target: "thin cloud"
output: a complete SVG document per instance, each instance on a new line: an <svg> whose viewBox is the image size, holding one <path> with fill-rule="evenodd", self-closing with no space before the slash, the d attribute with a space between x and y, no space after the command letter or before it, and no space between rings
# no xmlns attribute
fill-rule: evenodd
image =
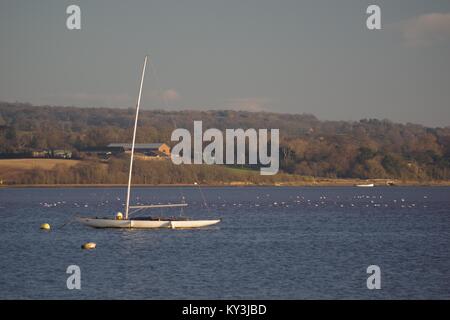
<svg viewBox="0 0 450 320"><path fill-rule="evenodd" d="M176 102L180 100L180 96L178 92L174 89L167 89L169 90L165 90L162 95L162 99L166 101L167 102Z"/></svg>
<svg viewBox="0 0 450 320"><path fill-rule="evenodd" d="M399 25L405 44L412 47L424 47L442 44L450 44L450 13L430 13L428 14L424 14L404 21Z"/></svg>
<svg viewBox="0 0 450 320"><path fill-rule="evenodd" d="M172 108L176 107L181 99L180 93L174 89L167 89L165 90L147 90L143 92L143 97L142 97L144 104L153 108L161 109Z"/></svg>

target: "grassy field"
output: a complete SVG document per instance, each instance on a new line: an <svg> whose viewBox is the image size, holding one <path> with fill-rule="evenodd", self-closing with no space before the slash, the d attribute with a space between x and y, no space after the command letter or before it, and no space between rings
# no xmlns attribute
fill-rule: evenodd
<svg viewBox="0 0 450 320"><path fill-rule="evenodd" d="M19 173L32 169L49 170L53 169L57 165L61 165L71 167L79 163L79 160L55 159L0 159L0 180L6 180L10 178L14 177Z"/></svg>

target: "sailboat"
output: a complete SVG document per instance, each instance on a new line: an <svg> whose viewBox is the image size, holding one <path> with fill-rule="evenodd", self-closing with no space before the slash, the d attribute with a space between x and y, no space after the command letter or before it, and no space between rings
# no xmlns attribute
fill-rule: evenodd
<svg viewBox="0 0 450 320"><path fill-rule="evenodd" d="M219 223L221 219L209 220L192 220L184 217L166 218L161 217L157 218L149 217L141 217L131 218L130 214L146 209L177 207L184 207L188 205L186 203L170 204L159 204L134 206L130 205L130 200L134 152L140 104L144 79L148 56L145 56L142 72L138 97L137 101L134 127L132 141L127 191L125 213L124 217L120 212L113 218L101 218L79 217L78 220L82 223L89 226L97 228L133 228L142 229L165 228L177 229L178 228L196 228L210 226Z"/></svg>

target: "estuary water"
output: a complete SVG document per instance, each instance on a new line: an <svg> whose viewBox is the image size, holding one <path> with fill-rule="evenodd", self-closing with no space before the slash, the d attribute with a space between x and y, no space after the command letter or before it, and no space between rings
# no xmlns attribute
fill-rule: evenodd
<svg viewBox="0 0 450 320"><path fill-rule="evenodd" d="M41 299L266 299L450 299L450 188L379 187L369 188L343 187L203 187L201 193L197 187L175 188L133 188L133 204L179 202L182 196L189 205L182 213L179 208L149 211L151 215L182 215L194 218L223 218L222 223L212 227L190 230L128 230L94 229L72 221L75 216L112 216L123 209L125 188L0 188L0 299ZM69 276L66 271L70 264L79 266L81 273L81 290L68 290L66 283ZM375 264L381 269L381 290L367 289L367 268ZM97 243L96 250L82 250L80 246L89 241ZM40 230L41 223L50 223L52 231Z"/></svg>

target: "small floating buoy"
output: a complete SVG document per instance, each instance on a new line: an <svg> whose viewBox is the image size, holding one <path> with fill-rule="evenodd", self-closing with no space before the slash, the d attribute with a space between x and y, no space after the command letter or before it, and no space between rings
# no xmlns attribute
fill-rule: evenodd
<svg viewBox="0 0 450 320"><path fill-rule="evenodd" d="M42 223L44 224L41 224L40 229L46 230L50 230L51 229L50 224L46 223Z"/></svg>
<svg viewBox="0 0 450 320"><path fill-rule="evenodd" d="M95 249L96 247L96 243L92 242L89 242L84 244L80 247L83 249L87 249L87 250L91 249Z"/></svg>

